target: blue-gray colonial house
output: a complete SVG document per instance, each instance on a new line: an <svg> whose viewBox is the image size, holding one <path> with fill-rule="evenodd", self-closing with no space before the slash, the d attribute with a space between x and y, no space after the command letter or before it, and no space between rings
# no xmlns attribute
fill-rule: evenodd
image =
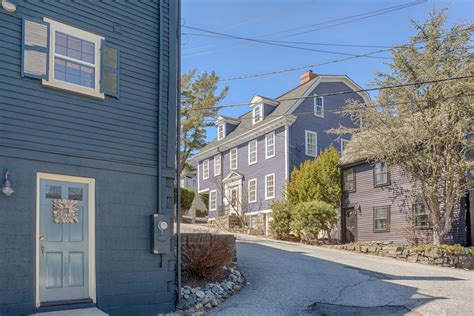
<svg viewBox="0 0 474 316"><path fill-rule="evenodd" d="M175 251L171 221L173 209L174 159L177 85L177 3L173 1L27 1L1 0L0 5L0 315L21 315L47 311L86 307L97 308L111 315L154 315L175 310ZM161 232L156 232L156 226L151 222L160 223Z"/></svg>
<svg viewBox="0 0 474 316"><path fill-rule="evenodd" d="M276 98L271 98L255 95L251 100L251 110L237 118L221 116L216 120L217 138L204 147L193 159L198 162L198 192L209 194L209 217L211 221L233 213L246 217L251 227L260 229L268 234L268 224L271 219L271 202L283 198L284 185L293 169L308 159L315 159L320 152L330 145L342 150L349 138L342 138L328 132L331 128L337 128L341 124L352 125L351 119L335 113L345 106L347 100L352 99L367 102L369 97L366 93L354 92L362 89L345 75L316 75L310 70L301 76L299 85Z"/></svg>
<svg viewBox="0 0 474 316"><path fill-rule="evenodd" d="M385 162L368 162L365 154L356 148L355 143L362 141L356 134L346 147L340 160L342 197L341 202L342 207L341 218L341 238L343 242L367 242L374 241L395 242L428 243L432 242L432 231L431 216L422 199L411 194L414 182L413 178L403 172L399 166L390 165ZM450 244L459 244L471 246L474 235L472 229L472 223L474 219L472 208L474 201L474 190L470 189L467 195L460 200L452 214L452 228L442 242Z"/></svg>

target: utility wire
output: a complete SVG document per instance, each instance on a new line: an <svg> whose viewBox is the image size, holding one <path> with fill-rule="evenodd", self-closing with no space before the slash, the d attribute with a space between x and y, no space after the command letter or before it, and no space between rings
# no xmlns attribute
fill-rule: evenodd
<svg viewBox="0 0 474 316"><path fill-rule="evenodd" d="M268 40L263 40L262 38L262 41L288 44L311 45L316 46L328 46L345 47L368 48L396 48L400 46L375 45L350 44L327 43L315 42L310 42L290 41ZM207 37L211 37L229 39L233 39L226 36L216 35L211 34L193 33L186 32L181 34L183 35L200 36Z"/></svg>
<svg viewBox="0 0 474 316"><path fill-rule="evenodd" d="M281 47L296 49L300 50L317 52L324 53L351 56L363 57L381 59L392 59L391 57L373 56L368 55L364 56L348 53L316 49L309 48L290 45L284 44L263 40L242 37L223 33L207 30L200 28L188 26L182 26L189 29L190 29L204 32L217 35L224 36L230 38L248 41L263 44Z"/></svg>
<svg viewBox="0 0 474 316"><path fill-rule="evenodd" d="M373 108L377 109L378 108L410 104L414 104L426 102L430 102L432 100L414 100L412 101L380 104L374 105L367 105L362 107L356 108L351 108L351 110L361 110ZM310 111L308 112L301 112L289 114L273 115L272 114L265 116L265 118L270 117L275 118L282 117L286 117L292 115L297 116L314 115L314 111ZM434 100L441 100L458 99L471 96L474 96L474 92L470 94L461 94L450 96L437 98ZM325 109L323 113L340 113L344 111L344 109ZM251 117L240 117L235 120L244 120L249 119L247 120L254 119ZM206 123L214 123L216 120L205 120ZM368 104L364 102L363 104Z"/></svg>
<svg viewBox="0 0 474 316"><path fill-rule="evenodd" d="M349 21L334 24L298 33L277 37L277 39L290 37L306 33L337 26L365 19L374 16L383 14L417 5L424 3L426 0L421 1L417 1L401 5L394 6L367 12L359 14L336 19L317 23L305 26L302 26L282 31L274 32L267 34L261 36L267 36L289 32L314 26L323 25L336 22L343 21L349 19ZM207 52L201 52L195 54L187 55L186 57L205 53ZM190 28L184 24L183 27ZM235 48L235 46L230 48Z"/></svg>
<svg viewBox="0 0 474 316"><path fill-rule="evenodd" d="M394 89L403 87L420 85L425 84L445 82L457 80L461 80L470 78L474 78L474 75L467 75L465 76L451 77L447 78L422 81L408 83L395 85L386 86L370 88L354 90L334 92L330 93L322 94L318 94L318 96L332 96L350 94L364 92L377 91L381 90ZM253 105L249 101L244 103L239 103L233 104L223 105L212 107L203 108L195 109L187 109L184 111L198 111L216 109L221 109L225 108L246 106ZM315 96L307 96L305 97L285 98L281 99L277 99L278 102L285 101L292 101L312 98Z"/></svg>

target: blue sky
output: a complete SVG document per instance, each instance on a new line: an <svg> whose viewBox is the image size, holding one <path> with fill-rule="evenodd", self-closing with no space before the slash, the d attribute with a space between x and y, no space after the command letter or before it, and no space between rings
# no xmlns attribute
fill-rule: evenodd
<svg viewBox="0 0 474 316"><path fill-rule="evenodd" d="M328 25L324 24L310 28L301 27L414 2L416 0L391 1L379 0L187 0L182 0L182 25L200 28L247 38L273 39ZM272 46L233 39L187 35L182 35L182 73L196 68L198 73L214 70L222 78L248 75L342 59L347 56ZM406 43L414 31L409 19L420 22L425 21L431 8L448 7L448 24L472 21L474 16L474 1L470 0L427 1L427 2L399 10L357 21L302 34L278 39L285 41L391 46ZM273 98L278 96L298 85L300 76L305 69L270 76L241 80L222 82L220 86L229 85L229 93L221 104L228 104L249 102L254 93ZM382 59L358 58L343 62L320 66L312 69L317 74L346 74L362 87L367 87L376 72L388 70ZM309 48L355 54L365 54L382 48L369 48L326 46L302 46ZM239 116L250 109L247 107L222 109L221 114L232 116ZM212 127L208 132L208 139L215 138L215 131ZM193 30L182 28L183 33L204 33ZM376 55L390 57L389 52ZM283 32L294 28L301 28L290 32Z"/></svg>

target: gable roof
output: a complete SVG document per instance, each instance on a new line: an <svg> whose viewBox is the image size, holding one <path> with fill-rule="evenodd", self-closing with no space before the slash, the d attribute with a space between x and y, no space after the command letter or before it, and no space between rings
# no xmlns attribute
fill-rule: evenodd
<svg viewBox="0 0 474 316"><path fill-rule="evenodd" d="M202 148L199 153L192 158L198 161L212 156L218 153L221 146L230 143L242 143L248 140L242 137L252 132L261 132L263 127L269 125L274 121L279 119L284 119L279 121L283 122L285 118L290 120L291 125L297 117L290 115L299 104L305 100L300 98L308 96L316 87L320 82L345 82L352 90L360 90L361 88L346 76L319 75L305 83L301 84L281 95L273 100L276 104L275 109L260 122L253 124L252 115L252 111L248 111L239 117L240 124L230 133L223 139L219 140L215 139ZM369 100L368 94L359 93L364 100ZM256 97L267 99L256 94L252 100Z"/></svg>

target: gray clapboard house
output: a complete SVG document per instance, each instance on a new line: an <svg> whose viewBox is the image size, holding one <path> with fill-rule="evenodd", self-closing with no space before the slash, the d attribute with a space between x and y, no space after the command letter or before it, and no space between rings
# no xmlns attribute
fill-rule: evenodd
<svg viewBox="0 0 474 316"><path fill-rule="evenodd" d="M311 70L301 76L299 85L275 99L256 95L251 99L252 110L237 118L221 116L216 120L217 138L204 147L193 159L198 162L198 192L209 192L209 220L235 213L247 216L251 226L267 232L268 223L271 218L271 202L281 199L285 183L294 167L309 159L314 159L320 151L331 145L338 149L342 149L348 140L329 133L328 129L337 128L341 124L352 125L350 118L341 116L335 112L343 107L348 99L364 101L369 99L368 94L353 92L362 89L347 76L327 75L316 75Z"/></svg>
<svg viewBox="0 0 474 316"><path fill-rule="evenodd" d="M341 186L343 194L341 200L342 209L341 216L341 238L343 242L354 242L385 241L427 243L432 241L431 215L422 200L411 195L411 191L413 183L413 178L404 173L399 166L394 166L384 162L368 162L366 156L354 144L363 140L356 135L347 145L340 161L341 171ZM474 220L472 209L474 201L474 192L472 188L466 196L462 198L456 206L451 217L453 226L443 242L450 244L459 244L471 246L474 235L471 227Z"/></svg>
<svg viewBox="0 0 474 316"><path fill-rule="evenodd" d="M177 51L177 2L168 0L154 1L26 1L2 0L0 6L0 315L28 314L43 311L95 306L112 315L154 315L175 310L175 256L172 225L160 224L163 234L157 242L150 226L154 215L164 223L171 220L173 208L175 133L176 109Z"/></svg>

